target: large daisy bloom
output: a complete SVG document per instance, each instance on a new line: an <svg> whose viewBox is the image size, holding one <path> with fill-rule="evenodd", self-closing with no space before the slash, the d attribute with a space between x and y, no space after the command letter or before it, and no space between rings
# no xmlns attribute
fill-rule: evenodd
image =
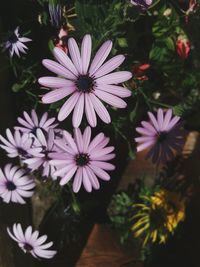
<svg viewBox="0 0 200 267"><path fill-rule="evenodd" d="M180 123L180 117L172 115L172 109L170 109L165 112L161 109L158 109L156 117L152 112L148 112L149 121L141 121L142 126L135 129L141 136L134 139L138 143L137 147L137 151L139 152L145 149L151 147L147 155L147 158L151 158L154 163L166 162L171 159L174 155L176 151L180 151L185 140L186 132L183 127L182 123Z"/></svg>
<svg viewBox="0 0 200 267"><path fill-rule="evenodd" d="M29 136L27 133L22 133L19 131L18 130L14 131L14 135L8 128L6 131L7 139L5 139L1 134L0 137L0 141L4 144L0 144L0 147L6 151L9 158L14 158L19 156L21 159L26 158L28 157L29 153L29 152L33 152L31 146L32 148L32 143L33 141Z"/></svg>
<svg viewBox="0 0 200 267"><path fill-rule="evenodd" d="M26 175L25 170L22 169L16 166L12 166L11 164L7 164L4 168L4 172L0 167L0 195L4 202L9 203L9 202L13 202L22 204L26 204L24 198L29 198L33 195L34 191L35 183L33 179L29 176Z"/></svg>
<svg viewBox="0 0 200 267"><path fill-rule="evenodd" d="M91 128L87 127L82 134L79 128L74 129L74 140L71 134L66 131L63 132L63 140L56 140L55 144L64 152L53 155L54 159L49 163L58 168L54 175L61 176L60 185L64 185L69 182L74 175L73 186L73 192L79 192L82 183L87 192L91 192L92 188L99 189L100 185L98 179L99 178L105 181L110 180L110 175L105 171L109 171L115 169L115 166L107 162L115 157L115 153L112 153L115 147L111 146L106 147L109 142L109 138L105 137L104 133L100 133L91 141Z"/></svg>
<svg viewBox="0 0 200 267"><path fill-rule="evenodd" d="M55 167L49 164L50 159L50 154L59 150L55 148L57 148L54 144L55 134L53 129L49 129L48 133L43 133L42 129L37 129L36 131L36 135L34 135L34 142L32 150L30 155L28 159L23 160L23 163L27 164L28 168L32 170L32 171L36 170L40 170L42 175L42 176L47 177L52 176L50 177L54 178Z"/></svg>
<svg viewBox="0 0 200 267"><path fill-rule="evenodd" d="M37 230L33 232L32 226L28 226L24 232L20 223L17 224L15 223L12 228L13 232L14 233L11 232L9 228L7 228L7 231L9 235L13 240L17 242L19 247L23 250L24 253L30 253L33 257L38 258L44 258L49 259L54 257L57 252L55 250L51 250L48 248L52 247L53 243L54 242L51 242L45 243L47 239L47 235L43 235L39 237L39 233Z"/></svg>
<svg viewBox="0 0 200 267"><path fill-rule="evenodd" d="M15 127L15 130L20 130L21 132L32 133L36 133L37 128L38 129L41 129L47 132L50 128L54 128L59 124L55 123L55 118L48 118L48 113L46 112L39 118L35 110L32 110L30 116L25 110L23 113L24 118L18 117L17 119L20 125Z"/></svg>
<svg viewBox="0 0 200 267"><path fill-rule="evenodd" d="M25 37L20 37L19 31L19 27L17 27L14 31L14 32L9 33L8 37L6 41L3 45L4 46L4 50L9 50L10 56L11 58L15 54L19 57L20 57L20 53L26 54L26 51L28 48L24 43L32 41L32 39Z"/></svg>
<svg viewBox="0 0 200 267"><path fill-rule="evenodd" d="M91 37L88 33L83 39L80 52L76 41L71 37L68 42L68 46L70 57L62 50L58 48L54 48L53 53L58 63L52 60L47 59L43 60L43 65L52 72L60 76L61 77L43 77L39 79L39 83L43 86L51 89L51 92L49 92L42 97L42 102L47 104L55 102L71 95L66 101L61 108L58 115L58 120L62 121L73 111L72 121L75 128L79 127L82 120L83 114L85 112L88 123L94 128L97 124L96 113L104 123L110 123L111 119L109 114L102 101L116 108L126 108L126 102L120 98L128 97L132 94L128 89L121 85L125 81L129 80L132 76L131 72L125 71L112 72L121 65L125 58L123 55L117 55L104 63L112 49L112 42L109 40L104 43L99 49L90 64L92 45Z"/></svg>

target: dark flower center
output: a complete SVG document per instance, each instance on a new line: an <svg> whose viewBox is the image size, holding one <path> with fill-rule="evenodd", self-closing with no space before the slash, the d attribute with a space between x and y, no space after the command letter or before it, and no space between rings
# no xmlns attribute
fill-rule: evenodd
<svg viewBox="0 0 200 267"><path fill-rule="evenodd" d="M76 159L76 164L79 166L84 166L88 164L90 160L89 157L89 155L87 154L81 153L77 155L76 154L75 161Z"/></svg>
<svg viewBox="0 0 200 267"><path fill-rule="evenodd" d="M14 191L16 189L16 185L11 181L7 181L6 186L9 191Z"/></svg>
<svg viewBox="0 0 200 267"><path fill-rule="evenodd" d="M160 132L158 135L158 140L157 138L158 143L162 143L167 140L168 134L167 132L163 131L164 132Z"/></svg>
<svg viewBox="0 0 200 267"><path fill-rule="evenodd" d="M76 85L79 91L84 93L88 93L92 91L93 89L94 82L93 78L92 78L87 75L80 75L77 80L76 83Z"/></svg>
<svg viewBox="0 0 200 267"><path fill-rule="evenodd" d="M15 33L14 33L10 34L10 36L8 37L8 41L11 43L16 43L18 40L18 38Z"/></svg>
<svg viewBox="0 0 200 267"><path fill-rule="evenodd" d="M166 211L162 208L158 208L158 207L156 208L151 210L149 220L150 218L150 224L153 229L157 229L163 226L166 221Z"/></svg>
<svg viewBox="0 0 200 267"><path fill-rule="evenodd" d="M27 152L22 148L18 147L17 150L19 155L23 157L26 157L27 156Z"/></svg>
<svg viewBox="0 0 200 267"><path fill-rule="evenodd" d="M24 244L24 249L28 252L32 251L33 250L33 246L27 243Z"/></svg>

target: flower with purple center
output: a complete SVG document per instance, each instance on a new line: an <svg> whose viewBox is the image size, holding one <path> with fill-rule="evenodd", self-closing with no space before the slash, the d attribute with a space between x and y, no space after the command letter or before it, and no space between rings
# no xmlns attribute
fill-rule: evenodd
<svg viewBox="0 0 200 267"><path fill-rule="evenodd" d="M82 134L79 128L74 129L74 140L71 134L66 131L63 132L64 140L56 140L55 143L63 152L52 155L53 160L50 161L50 164L57 167L56 175L61 177L60 184L62 186L69 182L74 175L73 186L73 192L79 192L82 183L87 192L91 192L92 188L99 189L100 185L98 179L99 178L105 181L110 180L110 176L106 171L114 170L115 166L107 162L107 161L112 159L116 156L113 152L114 148L113 146L106 147L109 141L109 138L106 138L104 134L100 133L91 141L91 128L87 127Z"/></svg>
<svg viewBox="0 0 200 267"><path fill-rule="evenodd" d="M17 242L19 247L23 250L24 253L30 253L33 257L38 258L44 258L49 259L54 257L57 252L55 250L51 250L48 248L52 247L53 243L54 242L51 242L45 243L47 239L47 235L43 235L39 237L39 233L37 230L33 232L32 226L28 226L24 232L20 223L17 224L15 223L12 228L13 232L12 233L8 227L7 231L9 235L13 240Z"/></svg>
<svg viewBox="0 0 200 267"><path fill-rule="evenodd" d="M148 9L149 5L150 7L151 5L153 1L154 0L132 0L130 1L132 5L136 6L143 10L144 10Z"/></svg>
<svg viewBox="0 0 200 267"><path fill-rule="evenodd" d="M29 152L33 152L32 149L32 147L33 139L29 137L29 134L25 133L21 133L20 131L16 130L15 130L13 135L9 128L6 131L7 139L9 140L6 140L1 134L0 137L0 141L4 144L0 144L0 147L6 151L9 158L14 158L19 156L21 159L26 158L29 156Z"/></svg>
<svg viewBox="0 0 200 267"><path fill-rule="evenodd" d="M26 49L28 49L28 48L24 43L32 41L32 39L25 37L20 37L19 31L19 27L17 27L14 31L9 33L7 39L3 44L3 49L6 50L8 49L10 54L10 57L13 57L14 53L19 57L20 57L20 52L24 54L26 54Z"/></svg>
<svg viewBox="0 0 200 267"><path fill-rule="evenodd" d="M25 204L24 198L31 198L34 192L35 183L33 179L29 176L26 175L25 170L22 169L16 166L12 166L11 164L7 164L4 168L4 172L0 167L0 195L4 202L8 203L12 202L16 203Z"/></svg>
<svg viewBox="0 0 200 267"><path fill-rule="evenodd" d="M32 151L32 155L30 155L28 159L23 160L23 163L27 164L28 168L32 170L32 171L39 170L41 171L43 177L50 177L50 175L53 179L57 179L54 175L55 169L55 167L49 164L50 159L51 161L50 154L58 151L58 149L54 144L55 134L53 129L49 129L48 133L43 133L42 129L37 129L36 131L36 135L34 135L34 141Z"/></svg>
<svg viewBox="0 0 200 267"><path fill-rule="evenodd" d="M186 131L183 127L182 123L178 121L180 121L180 117L176 116L172 117L172 109L170 109L165 112L161 109L158 109L156 118L150 111L148 114L150 121L141 121L142 126L135 129L141 136L134 139L138 143L137 147L137 151L139 152L147 148L151 148L150 149L147 155L147 158L151 158L153 163L163 163L173 158L175 152L180 152L181 149L185 141Z"/></svg>
<svg viewBox="0 0 200 267"><path fill-rule="evenodd" d="M130 79L132 76L131 72L125 71L112 72L121 65L125 58L123 55L117 55L104 63L112 49L112 43L109 39L100 47L90 65L92 46L91 36L88 33L83 39L80 52L76 42L73 38L69 38L68 45L69 52L71 59L68 56L64 51L58 48L54 48L53 53L58 63L52 60L47 59L43 60L43 65L52 72L60 76L61 77L43 77L39 79L39 83L43 86L50 88L52 92L49 92L42 97L42 101L47 104L56 102L70 95L71 95L66 101L61 108L58 115L58 120L63 121L74 109L72 120L74 128L78 128L82 120L83 114L85 112L88 123L94 128L97 124L96 112L101 120L108 124L112 121L107 110L101 101L101 100L110 105L117 108L126 108L126 102L120 98L122 98L131 96L131 92L125 87L118 85Z"/></svg>
<svg viewBox="0 0 200 267"><path fill-rule="evenodd" d="M17 130L18 130L24 133L36 133L37 128L38 129L41 129L45 131L47 133L50 128L54 128L59 124L55 123L55 118L48 118L48 114L46 111L41 117L41 118L38 117L36 111L34 110L32 110L30 115L25 111L23 112L24 118L18 117L18 121L21 126L18 126L14 127L16 131Z"/></svg>

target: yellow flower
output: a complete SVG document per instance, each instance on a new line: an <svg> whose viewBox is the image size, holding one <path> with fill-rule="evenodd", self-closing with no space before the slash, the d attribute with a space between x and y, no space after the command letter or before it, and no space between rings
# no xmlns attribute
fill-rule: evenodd
<svg viewBox="0 0 200 267"><path fill-rule="evenodd" d="M144 238L143 246L148 242L152 242L165 243L170 233L173 233L180 221L183 221L185 217L185 201L179 193L172 192L165 190L161 190L156 192L151 196L142 196L143 202L145 203L136 204L132 206L137 209L137 213L132 217L135 222L132 228L135 238L143 234Z"/></svg>

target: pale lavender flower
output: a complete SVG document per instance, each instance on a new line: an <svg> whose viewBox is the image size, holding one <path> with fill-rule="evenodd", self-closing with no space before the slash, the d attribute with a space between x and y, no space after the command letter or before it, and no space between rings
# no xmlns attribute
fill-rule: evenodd
<svg viewBox="0 0 200 267"><path fill-rule="evenodd" d="M91 142L91 128L87 127L82 135L81 131L78 127L74 131L74 140L71 135L71 134L66 131L63 132L64 140L56 140L55 143L63 152L52 155L53 160L49 163L58 168L54 175L61 176L60 184L62 186L69 182L74 175L73 186L73 192L79 192L82 183L87 192L91 192L92 188L99 189L100 185L98 179L99 178L105 181L110 180L110 175L105 171L109 171L115 169L115 166L107 162L107 161L112 159L116 156L113 152L114 148L113 146L106 147L109 141L109 137L107 139L103 133L98 134Z"/></svg>
<svg viewBox="0 0 200 267"><path fill-rule="evenodd" d="M20 131L16 130L14 131L14 135L9 129L6 130L7 139L5 139L1 134L0 137L0 141L4 144L0 144L0 147L6 151L9 158L14 158L19 156L21 159L26 158L28 157L29 153L33 153L32 148L33 139L29 137L29 134L25 133L21 133Z"/></svg>
<svg viewBox="0 0 200 267"><path fill-rule="evenodd" d="M15 223L12 228L13 232L12 233L8 227L7 231L9 235L13 240L17 242L19 247L23 250L24 253L30 253L33 257L38 258L44 258L49 259L54 257L57 252L55 250L51 250L48 248L52 247L53 243L54 242L51 242L45 243L47 239L47 235L43 235L39 237L39 233L37 230L33 232L32 226L28 226L24 232L20 223L17 224Z"/></svg>
<svg viewBox="0 0 200 267"><path fill-rule="evenodd" d="M91 36L88 33L83 39L80 52L76 41L72 38L69 39L68 44L69 53L71 57L71 60L64 51L58 48L54 48L53 52L56 59L59 63L47 59L43 60L43 65L52 72L60 76L61 77L43 77L38 80L40 84L51 89L51 92L45 94L42 98L43 103L53 103L71 95L63 105L60 110L58 116L58 120L63 121L74 109L72 120L74 127L79 127L80 123L81 123L84 111L89 124L94 128L97 124L96 112L104 123L110 123L111 119L107 110L101 101L101 100L114 107L121 108L125 108L127 104L120 98L128 97L132 94L127 88L117 85L129 80L132 76L131 72L125 71L111 72L121 65L125 58L123 55L117 55L104 63L112 49L112 43L110 40L105 42L98 50L90 65L92 46Z"/></svg>
<svg viewBox="0 0 200 267"><path fill-rule="evenodd" d="M25 37L20 37L19 31L19 27L17 27L14 31L9 33L8 36L7 40L3 43L3 49L6 50L8 49L10 54L10 57L13 57L14 53L19 57L20 57L20 52L24 54L26 54L26 51L28 48L24 43L32 41L32 39Z"/></svg>
<svg viewBox="0 0 200 267"><path fill-rule="evenodd" d="M34 110L32 110L30 115L25 111L23 112L24 118L18 117L18 121L21 126L17 126L13 128L15 128L15 130L20 130L21 132L32 133L36 133L37 128L38 129L41 129L47 132L50 128L54 128L59 124L55 123L55 118L48 118L48 113L46 112L43 114L41 118L38 117L36 111Z"/></svg>
<svg viewBox="0 0 200 267"><path fill-rule="evenodd" d="M58 151L57 147L54 144L55 134L53 129L49 129L48 133L44 133L41 129L37 129L36 131L36 135L32 136L34 137L34 142L32 150L33 153L27 159L23 160L23 163L27 164L28 168L32 171L38 170L41 171L42 176L45 177L50 177L50 175L53 179L57 179L54 175L55 169L55 167L49 164L50 159L50 154Z"/></svg>
<svg viewBox="0 0 200 267"><path fill-rule="evenodd" d="M152 4L153 0L132 0L129 2L135 6L139 7L140 9L145 10Z"/></svg>
<svg viewBox="0 0 200 267"><path fill-rule="evenodd" d="M135 140L138 144L137 147L137 151L139 152L147 148L150 148L149 153L148 151L147 157L152 159L153 163L158 163L162 162L163 163L171 159L174 155L176 151L180 151L185 140L186 132L183 127L182 123L179 123L180 117L176 116L172 117L172 109L167 110L165 113L162 109L158 109L157 116L156 118L150 111L148 114L150 121L141 121L142 127L136 128L136 131L141 134L141 137L135 138Z"/></svg>
<svg viewBox="0 0 200 267"><path fill-rule="evenodd" d="M9 203L9 202L13 202L23 204L25 204L24 198L31 198L34 192L35 183L33 179L29 176L26 175L25 170L22 169L16 166L12 166L11 164L7 164L4 168L4 172L0 167L0 195L4 202Z"/></svg>

